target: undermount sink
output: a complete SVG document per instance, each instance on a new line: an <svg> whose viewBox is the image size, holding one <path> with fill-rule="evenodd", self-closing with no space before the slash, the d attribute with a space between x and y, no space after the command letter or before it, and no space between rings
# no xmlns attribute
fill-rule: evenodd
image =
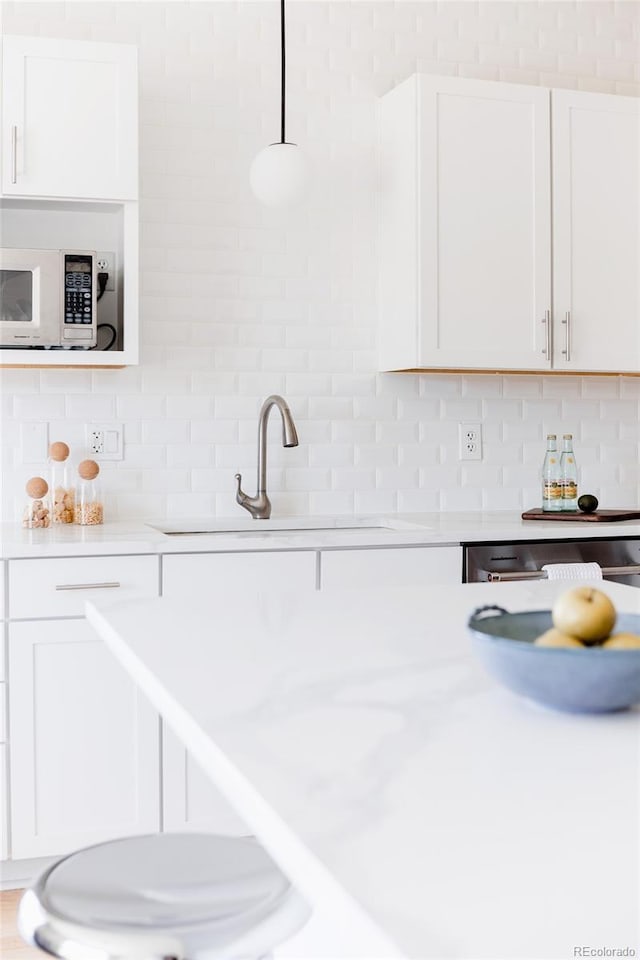
<svg viewBox="0 0 640 960"><path fill-rule="evenodd" d="M208 519L164 521L147 524L154 529L168 536L221 535L229 535L249 537L262 536L266 534L284 534L289 535L314 531L327 531L408 530L422 530L426 528L406 522L372 518L289 518L262 520L224 520Z"/></svg>

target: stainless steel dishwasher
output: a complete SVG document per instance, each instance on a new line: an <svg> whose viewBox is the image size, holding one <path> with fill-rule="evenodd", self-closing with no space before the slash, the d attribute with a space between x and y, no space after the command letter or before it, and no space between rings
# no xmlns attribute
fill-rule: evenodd
<svg viewBox="0 0 640 960"><path fill-rule="evenodd" d="M464 544L464 582L498 582L542 579L547 577L541 566L550 563L577 563L596 562L601 566L604 579L640 587L640 538L621 538L567 540L559 541L546 540L542 541L509 542Z"/></svg>

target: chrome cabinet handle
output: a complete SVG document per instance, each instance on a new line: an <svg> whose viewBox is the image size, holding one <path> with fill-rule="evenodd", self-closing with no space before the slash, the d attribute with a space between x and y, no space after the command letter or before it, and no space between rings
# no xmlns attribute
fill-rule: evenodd
<svg viewBox="0 0 640 960"><path fill-rule="evenodd" d="M17 125L11 125L11 184L17 184L17 148L18 130Z"/></svg>
<svg viewBox="0 0 640 960"><path fill-rule="evenodd" d="M118 588L121 586L120 582L103 582L101 583L67 584L54 586L56 591L81 590L114 588Z"/></svg>
<svg viewBox="0 0 640 960"><path fill-rule="evenodd" d="M547 579L547 572L542 570L507 572L497 572L484 570L478 572L482 581L495 582L517 581ZM640 565L629 565L625 566L601 568L603 576L617 576L640 575Z"/></svg>
<svg viewBox="0 0 640 960"><path fill-rule="evenodd" d="M542 351L542 352L549 361L551 358L551 315L550 310L546 310L544 317L541 322L545 325L545 346Z"/></svg>
<svg viewBox="0 0 640 960"><path fill-rule="evenodd" d="M571 338L570 330L571 320L571 314L569 310L565 314L565 318L562 322L565 326L565 347L562 352L568 362L571 358L570 354Z"/></svg>

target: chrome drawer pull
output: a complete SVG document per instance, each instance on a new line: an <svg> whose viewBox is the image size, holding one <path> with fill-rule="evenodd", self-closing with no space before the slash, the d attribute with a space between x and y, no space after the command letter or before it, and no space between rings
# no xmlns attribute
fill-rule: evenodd
<svg viewBox="0 0 640 960"><path fill-rule="evenodd" d="M547 571L536 570L534 571L499 572L489 571L480 571L481 579L490 582L498 582L532 580L547 579ZM623 566L602 568L602 573L604 577L609 576L619 576L640 575L640 565L629 565Z"/></svg>
<svg viewBox="0 0 640 960"><path fill-rule="evenodd" d="M551 358L551 315L550 310L546 310L542 323L545 324L545 346L542 351L542 352L549 361Z"/></svg>
<svg viewBox="0 0 640 960"><path fill-rule="evenodd" d="M54 586L56 591L81 590L114 588L118 588L121 586L120 582L104 582L100 583L72 584L58 585Z"/></svg>
<svg viewBox="0 0 640 960"><path fill-rule="evenodd" d="M569 310L565 314L565 318L562 322L565 326L565 347L562 352L568 362L571 358L571 333L570 329L571 319L571 314Z"/></svg>

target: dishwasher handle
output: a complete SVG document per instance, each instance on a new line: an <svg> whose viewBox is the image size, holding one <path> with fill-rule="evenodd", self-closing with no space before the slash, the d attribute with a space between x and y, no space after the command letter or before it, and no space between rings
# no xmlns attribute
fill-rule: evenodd
<svg viewBox="0 0 640 960"><path fill-rule="evenodd" d="M509 571L499 572L495 571L479 570L478 574L480 581L489 582L497 582L539 580L548 578L547 572L543 570L523 571ZM612 576L619 576L640 575L640 565L628 565L622 566L601 568L603 577Z"/></svg>

